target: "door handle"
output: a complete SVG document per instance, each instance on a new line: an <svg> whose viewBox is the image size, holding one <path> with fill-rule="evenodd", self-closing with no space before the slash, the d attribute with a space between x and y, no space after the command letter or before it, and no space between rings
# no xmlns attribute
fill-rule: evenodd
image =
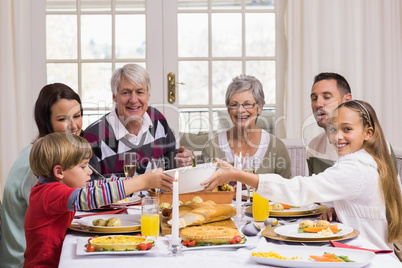
<svg viewBox="0 0 402 268"><path fill-rule="evenodd" d="M168 98L168 102L171 104L175 103L176 99L176 84L186 85L184 84L186 83L177 83L175 79L175 73L171 72L167 74L167 80Z"/></svg>

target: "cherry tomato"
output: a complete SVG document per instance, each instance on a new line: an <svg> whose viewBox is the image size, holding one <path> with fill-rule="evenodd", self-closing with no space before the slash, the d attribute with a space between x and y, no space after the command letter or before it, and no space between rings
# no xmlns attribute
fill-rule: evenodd
<svg viewBox="0 0 402 268"><path fill-rule="evenodd" d="M139 250L143 251L146 250L147 250L147 245L143 243L140 243L138 246Z"/></svg>
<svg viewBox="0 0 402 268"><path fill-rule="evenodd" d="M86 248L86 251L89 252L94 252L95 251L95 247L89 244L88 244Z"/></svg>
<svg viewBox="0 0 402 268"><path fill-rule="evenodd" d="M196 242L194 239L193 241L189 241L188 244L189 247L191 247L195 246Z"/></svg>
<svg viewBox="0 0 402 268"><path fill-rule="evenodd" d="M186 240L182 242L183 246L186 246L187 248L189 241L190 243L190 240Z"/></svg>
<svg viewBox="0 0 402 268"><path fill-rule="evenodd" d="M153 244L154 243L150 242L146 244L147 246L147 250L148 250L152 249L153 245Z"/></svg>
<svg viewBox="0 0 402 268"><path fill-rule="evenodd" d="M90 243L91 240L100 236L97 235L88 239L88 243Z"/></svg>
<svg viewBox="0 0 402 268"><path fill-rule="evenodd" d="M238 235L235 235L234 238L236 242L237 243L243 242L242 241L242 237Z"/></svg>
<svg viewBox="0 0 402 268"><path fill-rule="evenodd" d="M229 243L231 244L235 244L236 242L235 238L232 239L232 241L231 239Z"/></svg>

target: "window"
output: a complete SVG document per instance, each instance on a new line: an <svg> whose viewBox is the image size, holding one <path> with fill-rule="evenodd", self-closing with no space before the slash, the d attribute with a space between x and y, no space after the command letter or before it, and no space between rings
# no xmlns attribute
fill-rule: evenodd
<svg viewBox="0 0 402 268"><path fill-rule="evenodd" d="M283 15L278 16L280 1L266 0L177 0L172 10L164 13L154 9L167 9L174 1L155 0L151 1L139 0L46 0L46 15L47 83L62 82L67 84L77 91L81 97L84 107L84 127L94 121L113 107L110 85L110 78L114 69L128 63L138 63L150 70L152 66L163 65L164 57L156 59L150 55L158 55L159 51L154 51L157 43L175 41L177 53L177 72L176 81L185 83L177 85L178 99L177 105L181 113L179 131L195 133L223 129L218 120L226 110L224 102L226 88L234 76L244 73L257 77L263 84L266 97L265 110L278 113L278 104L283 97L281 81L284 81L283 62L283 46L278 36L283 35ZM164 81L169 70L163 69L163 75L154 75L150 72L152 84L163 85L163 88L152 88L151 99L156 94L166 97ZM170 32L164 32L163 24L173 19L177 20L177 30ZM161 24L160 29L154 26ZM159 23L149 23L155 21Z"/></svg>

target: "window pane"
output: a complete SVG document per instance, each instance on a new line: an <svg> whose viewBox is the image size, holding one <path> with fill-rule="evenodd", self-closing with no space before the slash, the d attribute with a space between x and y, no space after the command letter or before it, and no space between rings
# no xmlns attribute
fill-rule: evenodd
<svg viewBox="0 0 402 268"><path fill-rule="evenodd" d="M53 83L63 83L67 85L77 92L78 94L78 65L75 63L48 63L47 66L47 82L48 84Z"/></svg>
<svg viewBox="0 0 402 268"><path fill-rule="evenodd" d="M212 82L213 80L212 90L213 104L221 105L225 105L225 96L228 85L229 85L234 77L242 73L242 65L241 61L214 61L212 64Z"/></svg>
<svg viewBox="0 0 402 268"><path fill-rule="evenodd" d="M178 49L179 57L204 57L208 56L208 14L178 14Z"/></svg>
<svg viewBox="0 0 402 268"><path fill-rule="evenodd" d="M189 0L178 0L177 5L178 3L178 9L181 10L186 10L191 9L198 10L207 9L208 5L208 0L199 0L195 1Z"/></svg>
<svg viewBox="0 0 402 268"><path fill-rule="evenodd" d="M212 14L212 56L217 57L238 57L242 55L242 39L241 14L224 14Z"/></svg>
<svg viewBox="0 0 402 268"><path fill-rule="evenodd" d="M110 81L112 73L111 68L112 67L111 63L83 63L82 66L82 102L85 107L108 107L112 105L112 94L110 86Z"/></svg>
<svg viewBox="0 0 402 268"><path fill-rule="evenodd" d="M116 62L115 65L116 69L119 68L123 67L125 65L131 63L129 64L133 63L141 66L146 69L146 63L144 62Z"/></svg>
<svg viewBox="0 0 402 268"><path fill-rule="evenodd" d="M141 11L145 10L145 0L115 0L115 7L116 11Z"/></svg>
<svg viewBox="0 0 402 268"><path fill-rule="evenodd" d="M243 0L212 0L212 8L215 9L241 9L242 1Z"/></svg>
<svg viewBox="0 0 402 268"><path fill-rule="evenodd" d="M75 11L77 10L76 5L76 0L47 0L46 3L46 11Z"/></svg>
<svg viewBox="0 0 402 268"><path fill-rule="evenodd" d="M110 11L111 9L111 4L112 0L81 0L81 10L84 11Z"/></svg>
<svg viewBox="0 0 402 268"><path fill-rule="evenodd" d="M81 53L83 59L111 59L111 15L82 15L81 18Z"/></svg>
<svg viewBox="0 0 402 268"><path fill-rule="evenodd" d="M185 109L180 109L179 124L180 128L180 132L185 133L193 133L197 134L201 132L209 132L210 128L208 110L207 108L183 108ZM190 139L189 143L192 140ZM194 143L193 146L195 145Z"/></svg>
<svg viewBox="0 0 402 268"><path fill-rule="evenodd" d="M46 15L46 53L47 59L77 59L77 19L76 15Z"/></svg>
<svg viewBox="0 0 402 268"><path fill-rule="evenodd" d="M275 14L271 13L262 13L258 14L252 13L254 14L246 14L246 56L275 56Z"/></svg>
<svg viewBox="0 0 402 268"><path fill-rule="evenodd" d="M116 41L115 45L116 49L116 58L120 59L125 58L139 58L144 59L146 55L146 36L145 15L116 15L116 31Z"/></svg>
<svg viewBox="0 0 402 268"><path fill-rule="evenodd" d="M275 4L275 0L246 0L246 9L274 9Z"/></svg>
<svg viewBox="0 0 402 268"><path fill-rule="evenodd" d="M262 83L265 96L265 100L266 104L276 104L276 80L275 61L246 61L246 73L250 75L255 76Z"/></svg>
<svg viewBox="0 0 402 268"><path fill-rule="evenodd" d="M178 77L177 82L184 82L186 85L178 85L176 88L176 93L178 90L179 101L179 105L208 104L208 61L179 61L179 73L180 77Z"/></svg>

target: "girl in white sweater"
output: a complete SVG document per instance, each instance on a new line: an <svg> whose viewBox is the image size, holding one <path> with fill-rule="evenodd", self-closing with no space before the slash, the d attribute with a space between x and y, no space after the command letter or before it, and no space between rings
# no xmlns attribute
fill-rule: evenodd
<svg viewBox="0 0 402 268"><path fill-rule="evenodd" d="M341 104L334 112L328 133L329 139L339 154L339 161L332 167L319 174L308 177L297 176L289 180L285 180L277 174L253 174L241 171L221 160L217 160L221 167L207 180L203 184L207 190L212 190L218 185L234 180L247 184L255 188L257 193L268 199L299 206L310 204L314 202L325 202L332 201L339 220L344 224L359 230L360 234L380 249L393 249L392 243L402 240L402 207L401 192L397 175L389 154L386 140L373 108L366 102L353 100Z"/></svg>

